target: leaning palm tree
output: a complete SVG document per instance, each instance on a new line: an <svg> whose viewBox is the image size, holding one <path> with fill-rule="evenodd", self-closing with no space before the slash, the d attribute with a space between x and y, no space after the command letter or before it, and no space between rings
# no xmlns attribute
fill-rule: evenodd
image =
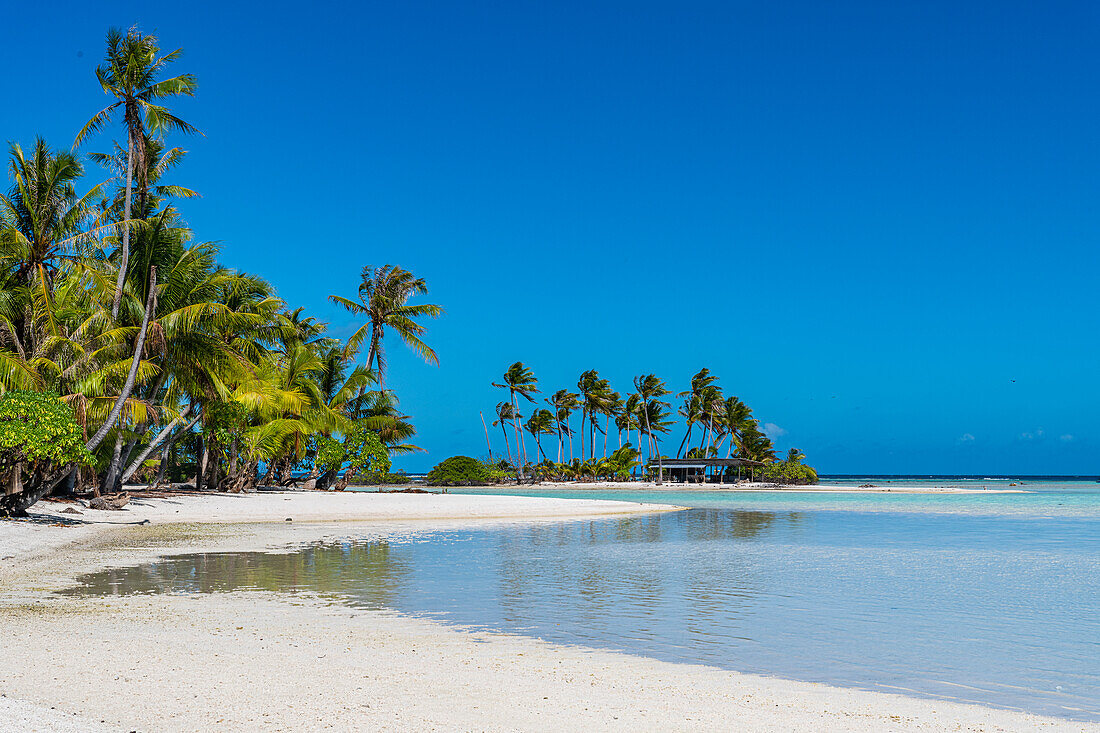
<svg viewBox="0 0 1100 733"><path fill-rule="evenodd" d="M651 462L654 448L654 431L667 431L667 423L664 422L665 411L670 405L660 399L670 393L661 379L654 374L637 375L633 380L634 386L640 402L640 414L639 418L649 438L651 452L650 457ZM658 484L662 483L663 465L659 447L656 446L659 469L658 476Z"/></svg>
<svg viewBox="0 0 1100 733"><path fill-rule="evenodd" d="M357 301L335 295L328 296L331 301L341 305L353 314L367 316L367 321L348 340L344 352L349 359L358 352L364 342L368 342L367 369L372 370L376 361L380 384L386 363L383 347L383 339L387 329L393 332L427 362L436 365L440 364L436 352L421 339L426 327L416 320L425 317L436 318L443 313L442 307L435 304L408 304L410 297L428 293L427 282L398 266L388 264L380 268L363 267Z"/></svg>
<svg viewBox="0 0 1100 733"><path fill-rule="evenodd" d="M92 117L79 132L74 143L74 149L89 135L103 128L109 121L116 110L121 109L127 133L127 173L118 279L112 307L112 315L117 318L129 257L129 230L133 176L136 168L138 175L138 186L143 196L148 184L145 166L136 163L146 160L145 145L147 131L157 134L172 130L187 133L199 132L193 126L174 115L159 102L170 97L193 96L198 86L194 75L186 74L158 81L158 77L167 65L177 60L182 54L182 48L158 58L159 46L156 36L143 34L134 26L124 34L118 28L112 28L107 34L107 53L103 63L95 71L104 92L115 97L115 101Z"/></svg>
<svg viewBox="0 0 1100 733"><path fill-rule="evenodd" d="M500 426L506 443L506 449L509 463L516 465L512 460L507 431L505 426L510 422L514 422L518 418L518 414L514 409L512 403L502 401L497 404L495 410L498 419L492 423L494 427Z"/></svg>
<svg viewBox="0 0 1100 733"><path fill-rule="evenodd" d="M789 448L786 458L786 462L797 464L804 460L806 456L797 448Z"/></svg>
<svg viewBox="0 0 1100 733"><path fill-rule="evenodd" d="M554 434L555 430L554 426L555 422L554 414L544 408L533 412L525 425L526 430L531 433L535 440L537 446L537 450L543 460L547 459L541 445L541 435L546 434Z"/></svg>
<svg viewBox="0 0 1100 733"><path fill-rule="evenodd" d="M522 396L530 402L535 402L531 395L539 392L537 385L538 380L534 375L532 370L521 362L516 362L507 369L502 378L502 383L492 383L493 387L508 389L513 415L513 425L514 433L517 444L517 456L526 466L527 460L525 445L522 440L519 425L520 418L516 396Z"/></svg>
<svg viewBox="0 0 1100 733"><path fill-rule="evenodd" d="M572 432L569 425L569 419L572 413L580 406L578 394L572 393L565 389L560 389L546 400L554 409L554 413L559 445L557 462L561 463L563 459L563 435L568 435L570 439L570 461L573 457Z"/></svg>

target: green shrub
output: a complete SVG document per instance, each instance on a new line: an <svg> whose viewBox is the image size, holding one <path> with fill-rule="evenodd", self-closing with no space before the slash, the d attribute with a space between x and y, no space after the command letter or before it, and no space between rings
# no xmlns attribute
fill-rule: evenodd
<svg viewBox="0 0 1100 733"><path fill-rule="evenodd" d="M340 469L347 463L351 476L360 472L384 474L389 472L391 464L387 449L381 442L377 434L362 422L356 422L341 443L327 435L317 440L317 450L316 465L323 470Z"/></svg>
<svg viewBox="0 0 1100 733"><path fill-rule="evenodd" d="M25 471L32 474L37 468L47 464L58 466L73 463L90 464L91 457L85 448L82 430L75 420L72 409L55 394L13 391L0 396L0 463L6 471L17 464L22 464Z"/></svg>
<svg viewBox="0 0 1100 733"><path fill-rule="evenodd" d="M783 461L777 461L755 470L756 480L786 485L805 485L816 484L818 480L817 473L812 467L798 463Z"/></svg>
<svg viewBox="0 0 1100 733"><path fill-rule="evenodd" d="M483 485L491 482L490 473L482 463L476 459L465 456L454 456L443 461L432 469L427 476L427 484L435 486L458 486Z"/></svg>

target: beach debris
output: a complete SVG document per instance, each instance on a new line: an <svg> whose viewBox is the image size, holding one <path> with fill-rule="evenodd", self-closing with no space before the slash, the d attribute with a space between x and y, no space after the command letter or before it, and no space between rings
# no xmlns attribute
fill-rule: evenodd
<svg viewBox="0 0 1100 733"><path fill-rule="evenodd" d="M867 483L869 484L864 484L859 486L858 488L873 488L877 487L873 484Z"/></svg>
<svg viewBox="0 0 1100 733"><path fill-rule="evenodd" d="M128 494L123 493L113 495L96 497L92 498L88 505L90 509L118 511L122 509L129 502L130 498Z"/></svg>
<svg viewBox="0 0 1100 733"><path fill-rule="evenodd" d="M60 513L71 514L77 514L79 515L83 513L72 507L67 507L64 509L62 509Z"/></svg>

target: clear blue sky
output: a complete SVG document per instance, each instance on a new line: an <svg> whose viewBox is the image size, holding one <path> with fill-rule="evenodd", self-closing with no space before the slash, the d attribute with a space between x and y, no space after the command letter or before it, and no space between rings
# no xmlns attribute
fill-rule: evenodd
<svg viewBox="0 0 1100 733"><path fill-rule="evenodd" d="M137 24L187 52L176 68L199 75L200 94L176 107L207 136L182 142L192 153L175 178L205 195L183 209L200 238L222 241L224 263L268 277L292 306L303 305L345 336L354 324L325 300L328 293L354 294L362 265L399 264L424 277L448 314L428 332L443 366L427 367L392 342L390 376L430 453L398 463L415 471L453 454L485 452L478 410L490 411L499 397L489 385L515 359L529 363L547 388L573 387L581 370L595 367L624 393L633 374L656 371L678 392L706 364L768 424L781 450L796 444L822 472L1099 473L1098 307L1100 7L1084 2L526 3L522 2L293 4L266 3L74 3L68 8L23 2L6 8L0 58L5 84L0 136L29 144L36 132L62 147L106 100L93 77L107 27ZM86 147L106 150L106 135Z"/></svg>

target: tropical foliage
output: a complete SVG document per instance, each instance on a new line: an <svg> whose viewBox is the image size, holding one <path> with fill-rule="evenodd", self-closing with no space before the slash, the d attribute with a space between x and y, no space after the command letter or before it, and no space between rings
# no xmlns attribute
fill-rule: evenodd
<svg viewBox="0 0 1100 733"><path fill-rule="evenodd" d="M218 245L199 239L185 221L181 206L199 194L175 180L177 166L188 154L170 138L198 132L168 107L175 100L196 95L198 83L194 75L169 71L182 63L182 50L163 53L156 36L135 29L110 31L95 80L110 101L79 130L72 152L38 139L28 147L10 142L7 169L10 185L0 195L0 448L0 468L7 482L0 513L18 514L52 490L110 492L135 476L150 474L153 481L192 480L198 489L245 491L262 482L287 484L305 472L323 488L339 488L360 473L387 474L391 456L422 450L411 442L416 430L393 392L382 387L385 334L393 333L430 363L439 363L422 321L442 314L440 306L412 302L428 291L425 280L395 265L364 269L357 299L332 298L362 320L347 343L329 336L325 324L286 304L268 281L220 263ZM367 346L366 363L356 363L362 346Z"/></svg>

